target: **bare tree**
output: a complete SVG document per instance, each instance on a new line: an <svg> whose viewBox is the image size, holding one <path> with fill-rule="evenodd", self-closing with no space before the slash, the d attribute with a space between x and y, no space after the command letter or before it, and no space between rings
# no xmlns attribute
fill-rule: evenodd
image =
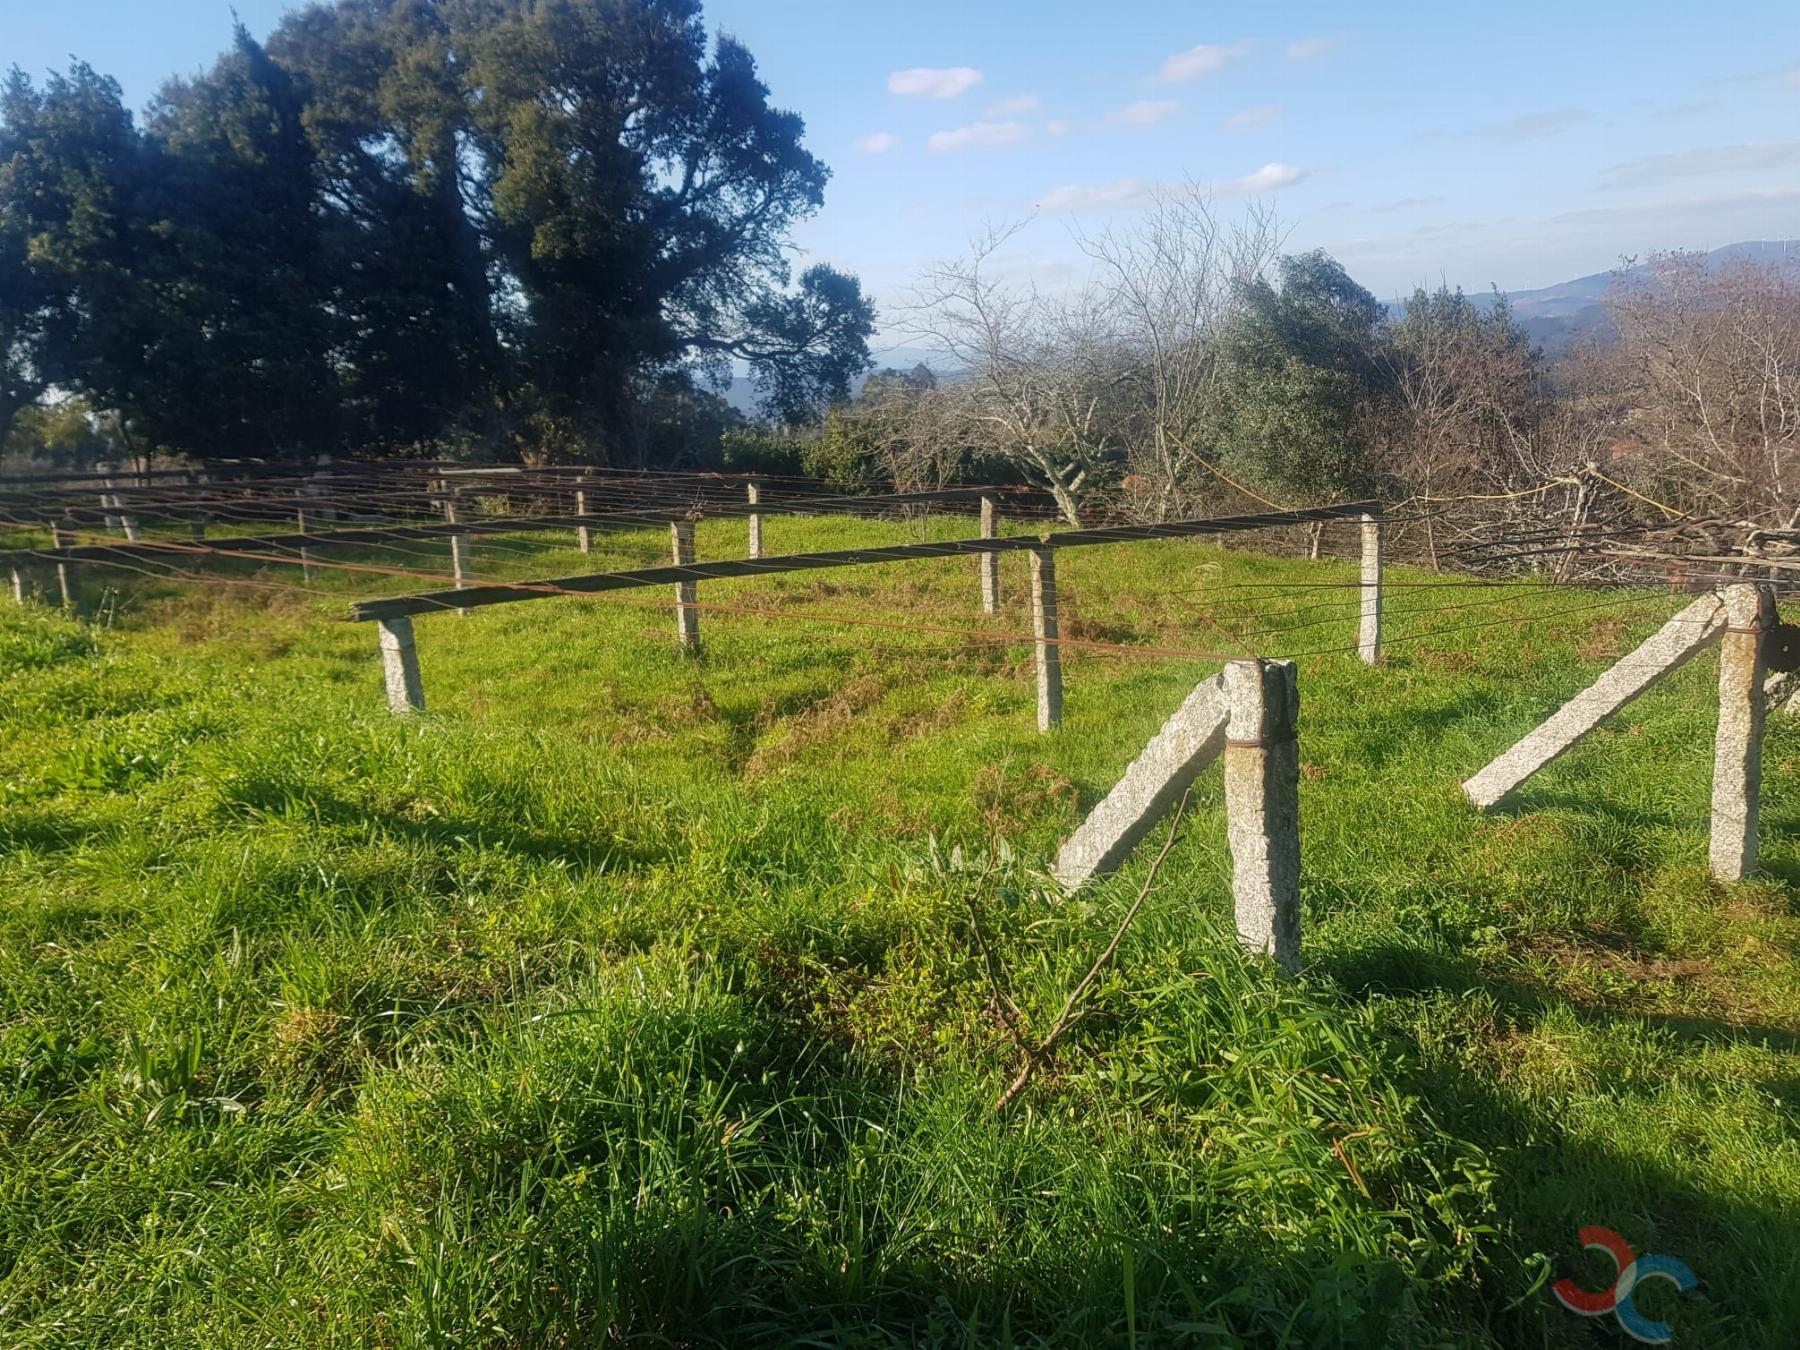
<svg viewBox="0 0 1800 1350"><path fill-rule="evenodd" d="M1746 519L1787 529L1800 526L1800 483L1796 483L1795 451L1800 448L1800 281L1790 272L1742 263L1711 271L1701 253L1669 253L1652 256L1646 269L1619 272L1607 306L1619 330L1620 369L1632 404L1631 427L1648 452L1639 465L1667 498L1693 511Z"/></svg>
<svg viewBox="0 0 1800 1350"><path fill-rule="evenodd" d="M857 403L875 468L901 492L942 488L960 478L971 456L955 392L941 387L934 373L922 367L908 373L881 372L869 378Z"/></svg>
<svg viewBox="0 0 1800 1350"><path fill-rule="evenodd" d="M1146 513L1161 521L1191 495L1205 434L1209 397L1218 369L1217 339L1248 284L1272 263L1283 238L1272 209L1254 205L1234 224L1221 223L1204 188L1192 185L1157 193L1143 215L1129 227L1075 238L1095 266L1097 286L1135 398L1134 414L1120 425L1130 474L1141 484Z"/></svg>
<svg viewBox="0 0 1800 1350"><path fill-rule="evenodd" d="M1049 297L1030 284L1009 284L997 274L996 253L1023 227L1023 222L978 236L966 257L933 265L926 272L905 312L916 335L944 357L955 382L947 391L969 438L1010 460L1033 482L1050 491L1066 521L1079 527L1084 504L1114 449L1112 419L1102 414L1112 388L1106 363L1112 346L1106 313L1091 291L1079 291L1067 299Z"/></svg>
<svg viewBox="0 0 1800 1350"><path fill-rule="evenodd" d="M1388 322L1378 354L1389 388L1386 472L1427 507L1445 498L1491 497L1499 509L1482 516L1505 515L1508 495L1569 471L1554 447L1536 436L1542 374L1538 355L1500 296L1485 310L1461 292L1442 286L1434 293L1416 290L1398 317ZM1436 516L1428 509L1424 519L1427 553L1434 568L1440 565Z"/></svg>

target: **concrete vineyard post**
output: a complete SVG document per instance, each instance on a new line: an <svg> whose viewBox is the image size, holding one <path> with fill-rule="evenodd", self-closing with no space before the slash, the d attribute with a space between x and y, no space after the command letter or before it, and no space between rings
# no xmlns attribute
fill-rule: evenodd
<svg viewBox="0 0 1800 1350"><path fill-rule="evenodd" d="M411 619L407 615L378 620L379 641L384 663L385 684L390 710L398 716L424 710L425 705Z"/></svg>
<svg viewBox="0 0 1800 1350"><path fill-rule="evenodd" d="M460 531L450 535L450 544L454 587L459 590L466 588L472 578L470 550L471 540L467 532ZM453 502L445 506L447 522L452 525L460 523L459 507ZM460 607L457 611L459 617L467 617L470 610Z"/></svg>
<svg viewBox="0 0 1800 1350"><path fill-rule="evenodd" d="M1289 661L1230 662L1223 673L1229 712L1223 756L1228 839L1233 857L1233 894L1238 938L1249 951L1272 956L1285 970L1295 971L1300 963L1300 874L1296 667Z"/></svg>
<svg viewBox="0 0 1800 1350"><path fill-rule="evenodd" d="M1763 694L1762 643L1775 621L1775 606L1769 588L1752 584L1733 584L1723 589L1726 624L1721 643L1719 675L1719 702L1711 809L1709 863L1713 877L1722 880L1740 880L1755 870L1757 863L1762 748L1767 704Z"/></svg>
<svg viewBox="0 0 1800 1350"><path fill-rule="evenodd" d="M1071 891L1093 877L1114 872L1223 749L1229 712L1222 674L1200 682L1126 770L1109 794L1094 808L1060 849L1052 871L1057 880Z"/></svg>
<svg viewBox="0 0 1800 1350"><path fill-rule="evenodd" d="M127 512L122 494L115 492L108 498L103 497L103 506L110 506L117 514L106 517L109 527L120 528L128 542L138 542L139 538L138 522L135 517ZM108 480L108 487L112 486L112 480Z"/></svg>
<svg viewBox="0 0 1800 1350"><path fill-rule="evenodd" d="M699 611L694 607L697 601L697 584L693 581L679 581L675 585L676 601L677 639L680 650L690 655L699 653ZM695 525L692 519L671 522L672 555L674 564L678 566L692 565L695 560Z"/></svg>
<svg viewBox="0 0 1800 1350"><path fill-rule="evenodd" d="M1707 594L1693 602L1539 726L1462 784L1466 796L1479 809L1490 810L1537 772L1562 755L1614 712L1691 659L1697 652L1716 639L1725 623L1723 603L1717 594Z"/></svg>
<svg viewBox="0 0 1800 1350"><path fill-rule="evenodd" d="M1382 604L1382 550L1381 523L1375 515L1365 513L1361 520L1361 603L1359 637L1359 655L1366 664L1375 664L1380 657Z"/></svg>
<svg viewBox="0 0 1800 1350"><path fill-rule="evenodd" d="M72 613L75 608L75 595L71 573L71 564L59 558L55 566L61 605L64 610ZM71 542L70 536L59 526L51 526L52 548L59 550L69 546Z"/></svg>
<svg viewBox="0 0 1800 1350"><path fill-rule="evenodd" d="M755 509L760 503L760 490L757 484L751 483L746 485L747 502L751 508L748 518L747 535L747 558L756 559L763 557L762 514Z"/></svg>
<svg viewBox="0 0 1800 1350"><path fill-rule="evenodd" d="M978 555L982 612L990 614L997 612L999 584L999 555L994 552L984 552ZM980 501L980 537L986 539L996 537L996 522L995 503L993 498L984 495Z"/></svg>
<svg viewBox="0 0 1800 1350"><path fill-rule="evenodd" d="M317 580L320 571L313 562L309 549L303 544L299 550L299 556L305 581L309 583ZM308 512L300 509L296 514L298 532L303 536L308 533Z"/></svg>
<svg viewBox="0 0 1800 1350"><path fill-rule="evenodd" d="M1055 577L1055 552L1051 546L1030 549L1032 599L1036 673L1038 729L1043 733L1061 725L1063 699Z"/></svg>
<svg viewBox="0 0 1800 1350"><path fill-rule="evenodd" d="M328 453L322 452L317 455L315 471L313 475L313 480L327 480L333 477L331 466L333 457ZM304 491L307 496L317 497L324 496L323 481L315 481L304 486ZM318 518L328 521L335 521L336 517L335 507L325 506L315 511Z"/></svg>

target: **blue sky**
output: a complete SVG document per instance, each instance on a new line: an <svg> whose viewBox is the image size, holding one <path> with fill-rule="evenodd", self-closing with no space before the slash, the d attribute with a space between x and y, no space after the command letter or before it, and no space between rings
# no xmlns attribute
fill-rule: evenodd
<svg viewBox="0 0 1800 1350"><path fill-rule="evenodd" d="M983 225L1034 217L1008 248L1008 265L1052 287L1080 276L1071 231L1127 220L1156 183L1209 183L1225 213L1254 196L1277 209L1292 248L1324 246L1382 298L1441 279L1472 289L1537 287L1610 267L1620 255L1800 234L1800 3L1436 3L1238 5L1055 0L710 0L707 22L746 41L779 103L806 117L809 146L835 170L823 212L798 233L802 251L857 272L878 299L898 300L923 263L960 252ZM156 0L0 0L0 60L39 73L76 53L119 80L139 108L167 73L198 70L229 40L230 5ZM271 0L236 0L251 31L264 35L286 6Z"/></svg>

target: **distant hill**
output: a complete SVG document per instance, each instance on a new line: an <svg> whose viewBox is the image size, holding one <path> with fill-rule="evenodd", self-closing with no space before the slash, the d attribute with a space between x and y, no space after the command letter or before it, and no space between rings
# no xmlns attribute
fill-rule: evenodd
<svg viewBox="0 0 1800 1350"><path fill-rule="evenodd" d="M1565 355L1578 342L1606 341L1614 333L1602 301L1613 283L1614 272L1606 270L1547 287L1506 293L1516 320L1551 360ZM1740 241L1706 253L1707 266L1715 270L1731 262L1746 261L1756 264L1790 267L1800 273L1800 241ZM892 368L906 370L921 362L945 374L943 356L925 349L894 347L875 351L872 371ZM749 378L737 375L724 395L732 407L749 414L755 415L755 390ZM1473 291L1469 298L1484 309L1493 303L1492 291ZM1404 301L1388 305L1390 312L1404 312ZM860 392L864 376L853 382L853 392ZM1642 262L1628 271L1635 273L1648 269Z"/></svg>
<svg viewBox="0 0 1800 1350"><path fill-rule="evenodd" d="M871 354L875 362L868 374L887 369L909 370L914 366L921 363L941 372L945 361L941 354L924 349L896 346L874 349ZM753 383L746 375L739 374L734 377L724 395L728 403L738 411L754 416L756 412L756 395ZM852 395L860 392L867 375L858 377L852 381Z"/></svg>
<svg viewBox="0 0 1800 1350"><path fill-rule="evenodd" d="M1564 354L1579 341L1604 341L1614 333L1602 302L1614 280L1613 271L1593 274L1548 287L1506 293L1516 319L1536 343L1553 359ZM1731 262L1747 261L1759 265L1777 265L1800 269L1800 242L1774 241L1745 241L1724 246L1706 253L1708 267L1715 270ZM1492 293L1479 293L1471 297L1477 304L1491 305ZM1648 265L1641 263L1628 271L1641 273Z"/></svg>

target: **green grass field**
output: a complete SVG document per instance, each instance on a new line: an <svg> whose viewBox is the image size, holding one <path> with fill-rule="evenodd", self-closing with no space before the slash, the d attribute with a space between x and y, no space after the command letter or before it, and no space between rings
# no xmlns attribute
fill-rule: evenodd
<svg viewBox="0 0 1800 1350"><path fill-rule="evenodd" d="M1638 1304L1688 1347L1792 1347L1800 1318L1800 719L1775 718L1766 756L1763 878L1723 888L1704 871L1715 661L1703 655L1486 818L1456 787L1684 602L1669 595L1396 587L1388 659L1372 670L1342 651L1300 656L1306 971L1289 979L1236 950L1218 771L1204 777L1151 897L1078 1031L1010 1113L990 1109L1018 1062L996 1014L996 977L1041 1031L1142 886L1151 853L1074 900L1040 877L1057 844L1212 663L1069 650L1065 728L1037 735L1029 648L948 635L709 611L701 660L679 657L663 591L537 602L418 621L428 715L387 714L372 627L342 622L343 602L260 587L194 587L89 570L90 622L0 607L0 1334L5 1346L1004 1346L1613 1346L1629 1344L1612 1319L1577 1319L1550 1299L1551 1281L1611 1282L1574 1234L1597 1223L1694 1268L1698 1290L1648 1285ZM1082 550L1059 559L1066 632L1077 639L1220 651L1216 619L1271 656L1351 643L1353 592L1284 588L1351 578L1354 569L1184 542ZM1007 633L1028 628L1022 554L1004 559L1005 614L982 618L967 558L703 585L701 600ZM613 536L593 558L512 539L477 544L484 575L555 575L663 558L666 534ZM771 520L772 552L967 531L967 525ZM741 553L741 523L706 521L700 557ZM414 589L404 577L330 576L345 594Z"/></svg>

